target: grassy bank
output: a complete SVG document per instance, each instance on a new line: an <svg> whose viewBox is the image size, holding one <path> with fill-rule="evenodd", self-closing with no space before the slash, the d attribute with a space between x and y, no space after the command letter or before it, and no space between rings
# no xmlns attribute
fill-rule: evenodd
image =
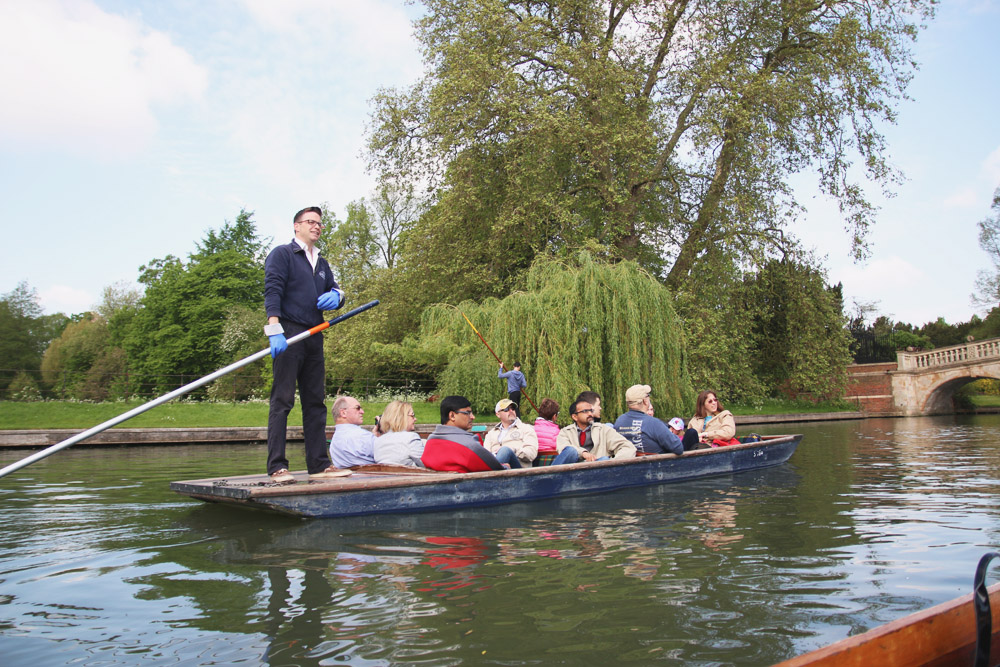
<svg viewBox="0 0 1000 667"><path fill-rule="evenodd" d="M125 402L95 403L60 401L20 402L2 401L0 405L0 430L65 428L84 429L104 422L141 405L141 401ZM120 428L237 427L265 426L267 422L268 404L264 402L240 403L202 403L181 401L169 403L156 407L121 424ZM737 415L851 411L855 408L849 403L829 403L815 404L806 402L770 400L760 405L746 406L725 406ZM417 422L423 424L435 424L439 422L439 407L437 403L414 403ZM386 403L363 403L365 424L374 424L374 418L384 410ZM297 405L289 415L289 424L293 426L301 425L301 413ZM491 423L496 418L491 414L477 414L477 423ZM564 409L558 418L564 423L568 423L568 410ZM616 415L607 410L603 420L612 421ZM660 418L669 419L672 415L660 414ZM680 415L687 419L691 415Z"/></svg>
<svg viewBox="0 0 1000 667"><path fill-rule="evenodd" d="M968 399L975 408L985 407L994 408L1000 407L1000 396L994 395L985 395L973 394L968 396Z"/></svg>

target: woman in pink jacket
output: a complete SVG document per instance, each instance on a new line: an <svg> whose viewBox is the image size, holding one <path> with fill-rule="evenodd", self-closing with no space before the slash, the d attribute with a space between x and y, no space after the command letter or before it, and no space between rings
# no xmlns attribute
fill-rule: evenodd
<svg viewBox="0 0 1000 667"><path fill-rule="evenodd" d="M556 441L560 428L554 420L559 411L559 404L550 398L546 398L541 401L538 411L540 416L534 421L534 426L538 439L538 454L555 454L557 450Z"/></svg>

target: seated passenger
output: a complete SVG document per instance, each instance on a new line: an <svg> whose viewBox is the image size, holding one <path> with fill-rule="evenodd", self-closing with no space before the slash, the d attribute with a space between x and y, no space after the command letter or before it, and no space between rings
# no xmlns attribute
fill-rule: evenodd
<svg viewBox="0 0 1000 667"><path fill-rule="evenodd" d="M376 427L376 433L380 434L374 441L374 460L379 464L415 467L424 467L421 458L425 443L415 431L415 415L411 403L395 400L387 405Z"/></svg>
<svg viewBox="0 0 1000 667"><path fill-rule="evenodd" d="M629 411L621 415L614 423L615 429L632 443L638 451L650 454L671 453L682 456L684 449L681 440L660 420L649 415L647 411L651 406L650 393L652 388L648 385L635 385L626 390L626 401Z"/></svg>
<svg viewBox="0 0 1000 667"><path fill-rule="evenodd" d="M334 401L331 411L336 427L330 442L329 454L334 466L344 468L375 463L373 447L374 437L372 432L362 427L364 411L357 399L349 396L338 396Z"/></svg>
<svg viewBox="0 0 1000 667"><path fill-rule="evenodd" d="M579 393L575 400L578 401L583 401L591 404L593 420L595 422L600 422L602 414L601 407L601 400L600 395L596 392L587 390Z"/></svg>
<svg viewBox="0 0 1000 667"><path fill-rule="evenodd" d="M572 404L570 410L573 423L560 430L557 440L557 448L558 454L552 465L582 461L606 460L610 458L634 458L637 449L611 426L594 421L594 410L591 403L578 400Z"/></svg>
<svg viewBox="0 0 1000 667"><path fill-rule="evenodd" d="M503 465L486 449L481 445L477 437L470 432L474 417L470 402L463 396L447 396L440 402L441 424L431 433L426 442L421 460L427 468L440 471L467 472L474 472L505 469Z"/></svg>
<svg viewBox="0 0 1000 667"><path fill-rule="evenodd" d="M538 439L533 427L522 422L518 417L516 411L517 405L511 399L502 399L495 405L495 414L501 422L487 432L483 445L502 463L509 464L510 468L530 467L538 453Z"/></svg>
<svg viewBox="0 0 1000 667"><path fill-rule="evenodd" d="M710 446L714 440L727 441L735 437L735 419L731 412L723 409L714 392L706 390L698 394L695 416L688 422L688 427L698 431L700 445Z"/></svg>
<svg viewBox="0 0 1000 667"><path fill-rule="evenodd" d="M538 453L534 465L550 465L557 452L556 441L560 428L555 422L555 418L559 411L559 404L551 398L544 398L539 405L539 417L535 419L534 427L538 442Z"/></svg>
<svg viewBox="0 0 1000 667"><path fill-rule="evenodd" d="M680 438L684 447L685 451L689 451L698 447L700 437L698 432L692 428L685 428L683 420L679 417L674 417L667 424L673 434Z"/></svg>

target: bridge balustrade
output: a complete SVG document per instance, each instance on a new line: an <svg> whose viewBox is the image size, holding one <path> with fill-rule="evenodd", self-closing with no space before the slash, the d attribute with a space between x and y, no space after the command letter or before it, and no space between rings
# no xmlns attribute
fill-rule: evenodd
<svg viewBox="0 0 1000 667"><path fill-rule="evenodd" d="M983 359L993 359L1000 358L1000 338L989 339L922 352L912 352L898 351L897 356L899 370L917 370L968 362Z"/></svg>

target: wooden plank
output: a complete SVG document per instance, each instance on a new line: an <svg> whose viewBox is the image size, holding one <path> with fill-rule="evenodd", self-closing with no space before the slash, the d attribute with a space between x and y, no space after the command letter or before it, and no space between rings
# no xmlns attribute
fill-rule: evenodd
<svg viewBox="0 0 1000 667"><path fill-rule="evenodd" d="M827 646L780 663L774 667L942 667L946 665L973 665L977 631L971 593L959 598L913 614ZM990 665L1000 664L1000 582L989 588L993 629Z"/></svg>

